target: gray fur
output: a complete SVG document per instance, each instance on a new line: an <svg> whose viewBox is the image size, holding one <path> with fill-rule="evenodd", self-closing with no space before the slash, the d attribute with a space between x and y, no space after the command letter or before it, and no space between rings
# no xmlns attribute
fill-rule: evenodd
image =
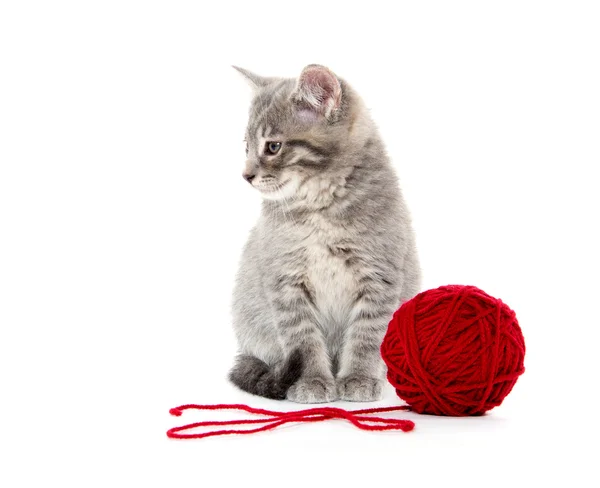
<svg viewBox="0 0 600 488"><path fill-rule="evenodd" d="M237 359L236 363L230 374L230 378L238 387L247 392L274 399L285 399L288 389L300 378L302 371L302 356L297 348L288 356L280 369L272 368L268 364L253 356L240 355Z"/></svg>
<svg viewBox="0 0 600 488"><path fill-rule="evenodd" d="M261 215L244 249L233 298L234 326L241 354L230 376L233 382L246 391L273 398L281 398L286 389L288 399L304 404L337 400L372 401L380 398L385 372L379 349L389 320L399 305L417 294L420 284L420 272L409 214L400 192L397 179L377 130L361 100L348 84L323 66L307 66L298 79L263 78L242 70L255 89L246 136L248 151L245 174L264 197ZM292 351L303 360L300 374L289 373ZM265 144L271 141L282 142L281 150L275 155L266 154ZM292 361L292 370L300 372L300 366Z"/></svg>

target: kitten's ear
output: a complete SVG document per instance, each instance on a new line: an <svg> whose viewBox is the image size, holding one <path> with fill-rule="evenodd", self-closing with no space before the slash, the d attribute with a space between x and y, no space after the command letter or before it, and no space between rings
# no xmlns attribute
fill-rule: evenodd
<svg viewBox="0 0 600 488"><path fill-rule="evenodd" d="M292 95L292 99L296 104L300 115L304 118L311 118L316 119L320 116L330 119L340 107L342 96L342 91L340 82L333 72L321 65L308 65L303 70L299 78L295 89Z"/></svg>
<svg viewBox="0 0 600 488"><path fill-rule="evenodd" d="M251 86L254 90L265 86L272 82L273 78L262 77L245 69L241 68L237 66L233 65L232 67L236 70L243 75L246 80Z"/></svg>

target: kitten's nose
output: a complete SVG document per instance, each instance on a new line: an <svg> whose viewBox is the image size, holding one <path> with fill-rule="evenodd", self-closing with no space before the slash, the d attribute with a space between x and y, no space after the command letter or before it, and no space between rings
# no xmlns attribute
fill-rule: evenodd
<svg viewBox="0 0 600 488"><path fill-rule="evenodd" d="M248 183L252 183L253 179L257 176L255 174L251 173L243 173L243 177Z"/></svg>

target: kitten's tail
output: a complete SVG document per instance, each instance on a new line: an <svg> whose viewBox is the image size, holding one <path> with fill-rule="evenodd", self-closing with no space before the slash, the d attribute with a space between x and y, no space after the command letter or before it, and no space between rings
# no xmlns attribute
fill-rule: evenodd
<svg viewBox="0 0 600 488"><path fill-rule="evenodd" d="M295 349L289 356L281 368L272 367L258 358L248 355L242 355L238 356L236 363L229 374L229 378L236 386L245 391L257 395L272 399L277 399L282 400L286 398L287 391L299 378L302 372L303 366L302 356L299 350Z"/></svg>

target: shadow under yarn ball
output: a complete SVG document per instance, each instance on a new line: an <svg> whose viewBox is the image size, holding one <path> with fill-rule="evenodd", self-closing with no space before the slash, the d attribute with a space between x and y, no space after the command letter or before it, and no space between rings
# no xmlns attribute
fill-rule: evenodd
<svg viewBox="0 0 600 488"><path fill-rule="evenodd" d="M515 314L507 305L474 286L450 285L423 292L402 305L395 313L389 324L381 349L382 356L388 368L387 377L401 399L407 402L415 412L429 414L455 416L480 415L502 403L524 370L525 345L523 336Z"/></svg>

